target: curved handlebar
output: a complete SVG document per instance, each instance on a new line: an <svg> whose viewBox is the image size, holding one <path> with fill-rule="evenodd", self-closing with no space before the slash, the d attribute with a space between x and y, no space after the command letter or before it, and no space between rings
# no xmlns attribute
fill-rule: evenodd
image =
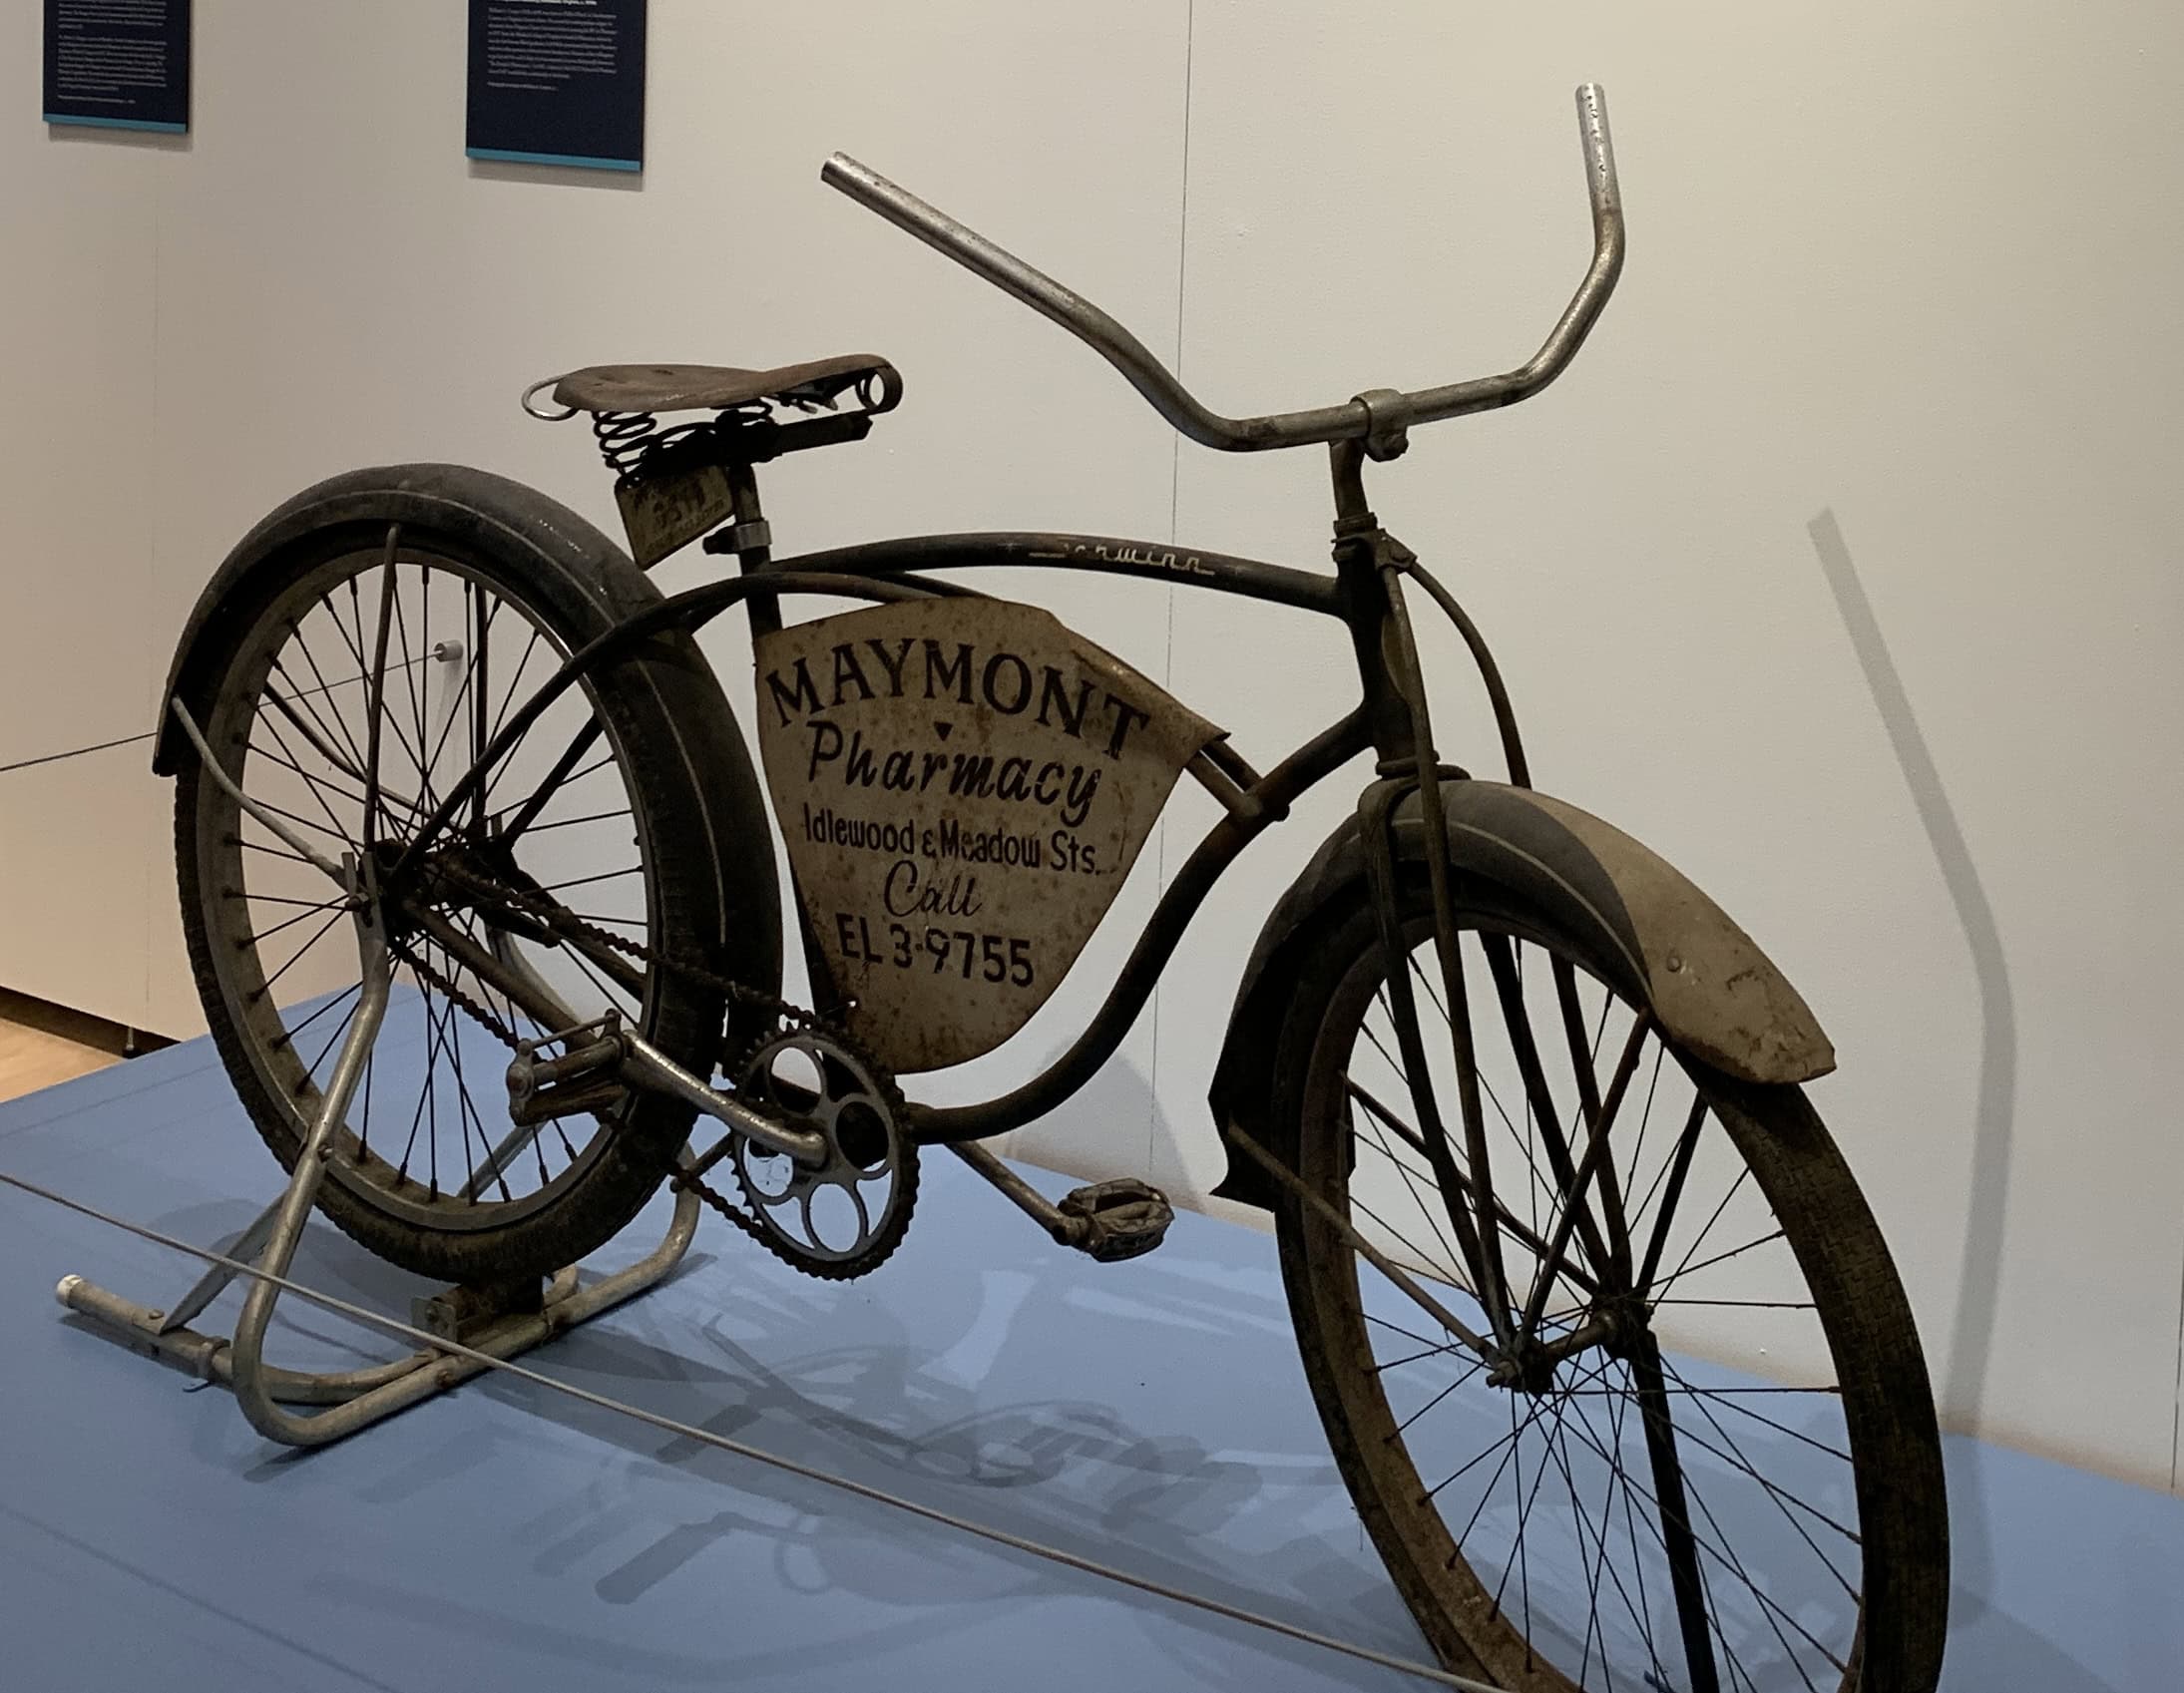
<svg viewBox="0 0 2184 1693"><path fill-rule="evenodd" d="M1614 286L1624 258L1623 220L1603 92L1592 83L1576 90L1579 127L1586 160L1595 251L1583 281L1545 341L1529 361L1507 373L1406 393L1378 393L1335 406L1232 420L1211 411L1192 396L1136 337L1100 308L845 154L831 157L822 170L822 180L1063 326L1102 354L1177 431L1207 446L1229 451L1253 451L1357 438L1397 441L1413 425L1516 403L1537 392L1559 375L1591 329Z"/></svg>

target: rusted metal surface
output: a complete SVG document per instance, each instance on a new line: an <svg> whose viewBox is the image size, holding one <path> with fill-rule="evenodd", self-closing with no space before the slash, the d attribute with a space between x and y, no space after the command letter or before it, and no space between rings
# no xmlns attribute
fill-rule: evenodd
<svg viewBox="0 0 2184 1693"><path fill-rule="evenodd" d="M551 396L561 406L586 411L649 413L730 409L763 399L822 401L877 378L884 386L899 390L900 378L889 361L876 355L852 354L761 370L700 365L643 364L587 367L559 378Z"/></svg>
<svg viewBox="0 0 2184 1693"><path fill-rule="evenodd" d="M1801 996L1752 939L1714 902L1664 860L1611 824L1549 796L1533 794L1527 798L1573 836L1611 878L1635 937L1656 1014L1681 1045L1732 1075L1759 1082L1800 1082L1816 1079L1837 1067L1833 1045Z"/></svg>
<svg viewBox="0 0 2184 1693"><path fill-rule="evenodd" d="M788 628L756 641L760 749L808 924L849 1007L849 1026L892 1069L921 1072L992 1052L1021 1028L1058 987L1115 897L1183 765L1222 732L1042 609L1001 600L953 599L889 605Z"/></svg>
<svg viewBox="0 0 2184 1693"><path fill-rule="evenodd" d="M735 518L735 498L725 467L711 463L699 463L685 470L621 483L615 491L636 564L648 570L683 547Z"/></svg>

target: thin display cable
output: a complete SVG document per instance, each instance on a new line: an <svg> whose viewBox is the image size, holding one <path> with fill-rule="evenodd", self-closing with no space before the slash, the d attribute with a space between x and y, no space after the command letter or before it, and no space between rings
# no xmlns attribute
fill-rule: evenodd
<svg viewBox="0 0 2184 1693"><path fill-rule="evenodd" d="M1464 1693L1507 1693L1503 1689L1215 1599L1174 1588L1106 1563L1040 1542L856 1481L581 1387L427 1333L408 1324L113 1214L1 1169L0 1183L53 1205L227 1271L265 1283L317 1307L415 1344L418 1348L471 1361L589 1405L631 1418L656 1429L897 1509L973 1536L1152 1595Z"/></svg>

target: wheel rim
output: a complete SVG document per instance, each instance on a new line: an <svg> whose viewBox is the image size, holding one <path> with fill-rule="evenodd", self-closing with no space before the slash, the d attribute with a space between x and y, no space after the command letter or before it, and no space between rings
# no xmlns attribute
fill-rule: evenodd
<svg viewBox="0 0 2184 1693"><path fill-rule="evenodd" d="M1737 1130L1641 1015L1588 973L1555 960L1538 936L1502 923L1468 928L1460 945L1516 1327L1545 1262L1559 1265L1538 1303L1532 1358L1489 1361L1463 1346L1324 1221L1300 1218L1309 1294L1328 1332L1329 1372L1382 1514L1375 1531L1401 1540L1413 1603L1443 1617L1485 1671L1515 1689L1643 1688L1750 1693L1854 1687L1862 1647L1862 1550L1850 1426L1822 1314ZM1377 948L1344 977L1307 1074L1306 1123L1343 1109L1343 1130L1305 1135L1298 1172L1366 1239L1448 1301L1453 1315L1489 1336L1406 1077ZM1453 1158L1470 1179L1443 986L1430 942L1410 955L1409 977ZM1587 1108L1608 1120L1606 1151L1585 1191L1590 1226L1562 1225L1571 1172L1582 1166ZM1569 1155L1559 1161L1524 1076L1528 1036ZM1537 1356L1604 1325L1609 1334L1557 1361Z"/></svg>
<svg viewBox="0 0 2184 1693"><path fill-rule="evenodd" d="M609 1153L621 1107L517 1130L509 1115L504 1073L515 1040L537 1041L545 1058L566 1050L551 1037L610 1010L641 1026L652 1001L651 971L608 950L550 946L507 923L507 896L548 904L634 946L650 941L658 899L653 858L622 743L593 690L580 684L530 727L414 875L386 881L380 911L397 969L397 995L329 1165L333 1179L383 1213L424 1229L463 1232L501 1227L554 1205ZM229 666L207 735L225 771L319 855L367 857L365 796L378 795L368 856L387 877L426 817L513 712L568 654L549 618L457 547L440 543L342 554L305 571L252 623ZM201 898L218 989L258 1078L299 1144L357 1007L354 928L339 890L214 783L202 783L199 801ZM496 957L529 987L521 996L464 966L432 919ZM388 1086L404 1058L417 1078ZM377 668L382 605L387 632L383 669Z"/></svg>

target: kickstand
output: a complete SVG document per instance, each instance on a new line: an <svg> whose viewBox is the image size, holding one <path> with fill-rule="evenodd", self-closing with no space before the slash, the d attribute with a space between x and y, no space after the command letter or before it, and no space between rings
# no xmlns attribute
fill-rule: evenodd
<svg viewBox="0 0 2184 1693"><path fill-rule="evenodd" d="M254 1276L232 1338L207 1336L188 1327L242 1270L215 1263L171 1310L146 1309L71 1274L57 1288L60 1303L140 1351L232 1390L245 1419L267 1439L300 1448L330 1444L486 1371L488 1363L427 1350L384 1365L337 1373L300 1373L265 1364L262 1346L281 1288ZM694 1192L680 1192L666 1236L648 1257L613 1275L581 1288L574 1266L550 1279L454 1289L414 1303L413 1326L496 1359L509 1359L654 1287L677 1265L694 1235L700 1209ZM365 896L354 859L342 867L351 890L362 963L360 1002L286 1189L220 1256L284 1279L322 1182L335 1138L383 1022L392 985L389 956L372 901ZM292 1415L282 1405L327 1407L310 1416Z"/></svg>

